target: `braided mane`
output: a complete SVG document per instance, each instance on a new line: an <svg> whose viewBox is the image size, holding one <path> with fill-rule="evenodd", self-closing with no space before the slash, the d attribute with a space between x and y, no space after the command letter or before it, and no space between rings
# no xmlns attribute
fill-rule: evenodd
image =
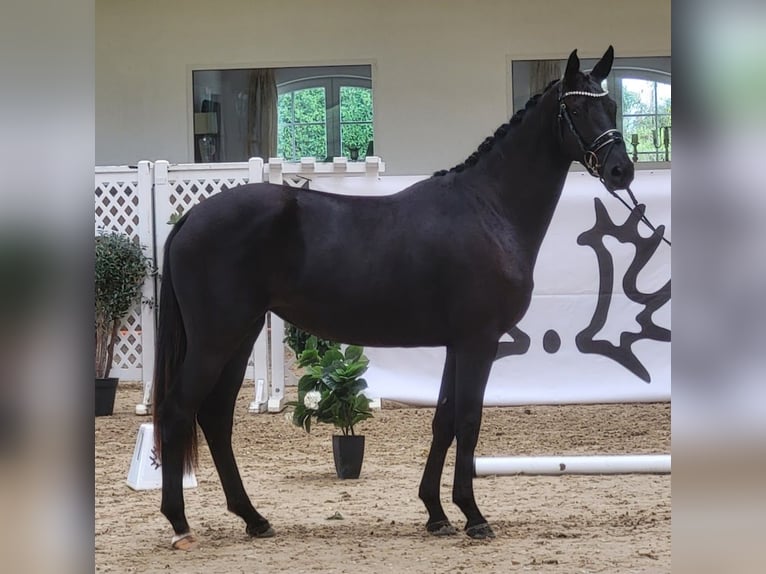
<svg viewBox="0 0 766 574"><path fill-rule="evenodd" d="M519 110L512 116L508 122L503 124L497 128L493 135L489 136L479 145L478 149L474 152L464 161L448 170L439 170L432 175L436 177L445 175L451 172L461 172L467 168L475 165L479 159L493 148L496 142L506 136L512 127L521 123L527 111L536 106L539 99L551 86L558 82L557 78L548 84L541 93L536 94L529 99L523 108Z"/></svg>

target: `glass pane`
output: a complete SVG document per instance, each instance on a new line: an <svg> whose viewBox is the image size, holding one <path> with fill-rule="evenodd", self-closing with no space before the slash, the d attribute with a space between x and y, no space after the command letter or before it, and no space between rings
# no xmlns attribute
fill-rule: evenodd
<svg viewBox="0 0 766 574"><path fill-rule="evenodd" d="M622 92L623 114L638 114L655 113L655 82L647 80L642 80L631 78L624 78L622 81Z"/></svg>
<svg viewBox="0 0 766 574"><path fill-rule="evenodd" d="M299 123L318 122L324 123L326 115L325 92L324 88L320 87L298 90L293 92L294 98L294 106L295 122Z"/></svg>
<svg viewBox="0 0 766 574"><path fill-rule="evenodd" d="M301 125L295 126L295 160L304 157L313 157L323 162L327 155L326 125L322 124L318 125Z"/></svg>
<svg viewBox="0 0 766 574"><path fill-rule="evenodd" d="M293 125L280 123L278 129L277 156L288 160L293 159L293 143L294 129Z"/></svg>
<svg viewBox="0 0 766 574"><path fill-rule="evenodd" d="M292 107L293 95L292 91L278 96L278 123L293 122L292 113Z"/></svg>
<svg viewBox="0 0 766 574"><path fill-rule="evenodd" d="M371 89L367 88L348 86L342 86L340 89L340 100L341 122L360 121L369 122L373 120L372 97L372 93Z"/></svg>
<svg viewBox="0 0 766 574"><path fill-rule="evenodd" d="M662 114L671 114L671 84L663 83L657 82L657 113Z"/></svg>
<svg viewBox="0 0 766 574"><path fill-rule="evenodd" d="M360 123L358 124L341 124L341 143L343 156L352 157L352 148L356 148L359 160L365 158L369 142L373 140L373 127L371 123Z"/></svg>
<svg viewBox="0 0 766 574"><path fill-rule="evenodd" d="M626 140L629 155L633 156L634 150L633 142L637 142L637 151L640 155L643 152L651 152L655 155L660 144L660 136L655 130L655 116L639 116L635 117L627 117L623 118L623 128L622 132ZM640 157L639 161L648 161L649 157ZM657 157L653 154L652 161Z"/></svg>

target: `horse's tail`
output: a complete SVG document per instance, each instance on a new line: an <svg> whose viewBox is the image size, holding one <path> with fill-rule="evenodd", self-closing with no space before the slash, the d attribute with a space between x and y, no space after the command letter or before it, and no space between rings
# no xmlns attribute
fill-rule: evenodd
<svg viewBox="0 0 766 574"><path fill-rule="evenodd" d="M185 215L177 222L167 238L164 249L164 260L161 278L159 309L159 320L153 386L153 409L154 439L157 458L161 459L162 436L167 418L167 408L163 409L163 402L168 391L179 379L186 352L187 342L185 330L173 284L170 266L170 247L173 239L186 220ZM197 448L198 442L195 416L188 428L183 429L181 444L184 472L189 472L196 467L198 458Z"/></svg>

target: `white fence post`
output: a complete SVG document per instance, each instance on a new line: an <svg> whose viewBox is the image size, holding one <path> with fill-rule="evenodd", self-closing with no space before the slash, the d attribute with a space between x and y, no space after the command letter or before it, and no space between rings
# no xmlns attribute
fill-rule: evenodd
<svg viewBox="0 0 766 574"><path fill-rule="evenodd" d="M334 157L332 163L333 167L333 171L340 174L345 173L348 169L348 161L346 157Z"/></svg>
<svg viewBox="0 0 766 574"><path fill-rule="evenodd" d="M172 190L169 181L169 163L164 160L157 160L154 165L154 226L156 235L155 239L157 248L157 266L161 271L164 259L164 246L171 229L171 226L167 224L172 214L176 212L172 209L171 198Z"/></svg>
<svg viewBox="0 0 766 574"><path fill-rule="evenodd" d="M268 182L274 184L283 185L283 162L282 158L269 158L269 161L267 165L268 173Z"/></svg>
<svg viewBox="0 0 766 574"><path fill-rule="evenodd" d="M284 385L285 387L283 342L284 336L284 321L270 312L270 320L267 324L270 339L271 365L268 381L269 396L268 401L268 412L280 412L284 407ZM283 162L282 158L269 158L268 169L268 179L269 183L281 185L284 181ZM256 357L259 351L256 350Z"/></svg>
<svg viewBox="0 0 766 574"><path fill-rule="evenodd" d="M365 158L365 172L368 177L377 177L380 175L381 165L380 157L374 156L369 156Z"/></svg>
<svg viewBox="0 0 766 574"><path fill-rule="evenodd" d="M269 357L268 349L269 345L269 319L270 313L266 313L265 322L261 332L256 341L254 348L254 377L255 393L254 400L250 403L249 412L254 413L266 412L267 408L268 396L265 394L269 392L271 384L270 372L268 367Z"/></svg>
<svg viewBox="0 0 766 574"><path fill-rule="evenodd" d="M284 395L285 379L284 360L284 341L285 325L282 319L271 313L271 327L270 331L271 339L271 378L269 390L268 409L269 412L280 412L284 407L285 398Z"/></svg>
<svg viewBox="0 0 766 574"><path fill-rule="evenodd" d="M137 415L147 414L151 413L151 395L153 384L154 363L156 342L155 335L155 322L159 304L159 287L161 280L161 273L164 256L164 244L169 232L169 227L166 223L170 216L171 211L170 198L170 187L168 181L168 161L158 160L154 165L153 170L149 169L150 162L139 162L139 189L147 201L146 220L153 243L157 274L153 279L152 297L155 303L151 306L151 330L144 328L142 334L142 349L144 393L143 402L134 408Z"/></svg>
<svg viewBox="0 0 766 574"><path fill-rule="evenodd" d="M143 299L151 302L150 304L142 303L141 308L141 353L143 396L142 403L135 405L135 414L140 415L150 414L154 366L155 346L156 304L156 274L144 281L142 292ZM153 184L151 162L141 160L138 164L138 192L141 208L139 215L138 232L141 244L145 246L149 255L152 259L152 264L156 266L156 248L154 235L152 227L153 218L152 193Z"/></svg>
<svg viewBox="0 0 766 574"><path fill-rule="evenodd" d="M248 183L259 183L263 182L263 175L264 167L263 159L258 157L248 159Z"/></svg>
<svg viewBox="0 0 766 574"><path fill-rule="evenodd" d="M250 404L248 409L250 413L259 413L267 411L268 394L271 383L269 375L268 362L269 332L268 322L266 320L264 326L255 344L253 356L254 368L254 399ZM264 165L262 158L250 158L248 161L248 183L259 183L263 182Z"/></svg>

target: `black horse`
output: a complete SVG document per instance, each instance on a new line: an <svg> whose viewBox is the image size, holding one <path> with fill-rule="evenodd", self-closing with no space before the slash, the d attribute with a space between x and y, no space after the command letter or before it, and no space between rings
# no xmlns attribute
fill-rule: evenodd
<svg viewBox="0 0 766 574"><path fill-rule="evenodd" d="M154 399L155 442L162 458L162 511L174 528L173 547L190 549L195 543L183 510L182 473L196 463L196 423L202 428L221 480L229 510L243 518L251 537L273 536L271 524L255 510L245 492L233 454L231 440L234 405L254 342L262 329L267 310L322 338L369 346L446 346L447 354L433 425L433 439L418 493L429 513L426 529L436 535L455 533L440 503L439 484L448 447L458 440L452 500L467 517L465 532L475 539L495 536L477 506L473 490L473 457L480 429L484 391L500 338L524 316L531 298L535 260L559 199L571 161L579 161L610 190L627 188L633 178L633 168L620 133L615 129L616 105L600 87L613 66L612 46L588 75L581 72L576 50L570 55L563 79L552 83L483 143L464 163L384 198L342 196L264 183L243 186L216 195L190 210L174 227L165 245Z"/></svg>

